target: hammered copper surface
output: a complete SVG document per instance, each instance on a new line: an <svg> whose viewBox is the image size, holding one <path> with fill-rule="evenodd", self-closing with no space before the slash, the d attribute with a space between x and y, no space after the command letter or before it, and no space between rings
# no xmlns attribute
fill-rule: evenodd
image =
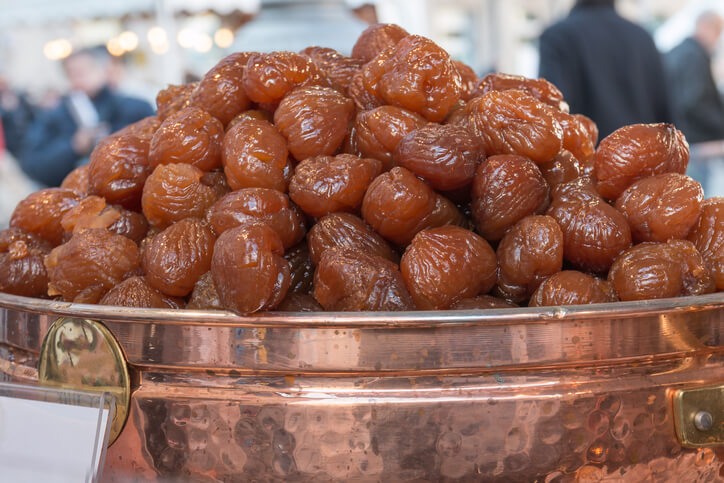
<svg viewBox="0 0 724 483"><path fill-rule="evenodd" d="M108 450L104 480L114 481L724 481L724 451L715 448L683 449L674 432L671 392L679 388L724 382L724 294L685 299L552 310L517 309L512 312L440 312L436 313L273 315L250 318L210 312L177 313L137 310L94 312L93 317L104 322L121 342L129 362L134 383L129 420L119 439ZM88 307L51 303L0 295L0 361L0 373L13 380L31 371L43 334L58 315L72 313L89 318Z"/></svg>

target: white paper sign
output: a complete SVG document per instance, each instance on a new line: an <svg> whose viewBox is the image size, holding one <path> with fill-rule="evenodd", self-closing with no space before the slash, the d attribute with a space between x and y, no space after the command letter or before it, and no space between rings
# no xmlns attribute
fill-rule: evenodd
<svg viewBox="0 0 724 483"><path fill-rule="evenodd" d="M87 482L94 481L103 454L109 410L83 406L55 403L12 397L0 396L0 482Z"/></svg>

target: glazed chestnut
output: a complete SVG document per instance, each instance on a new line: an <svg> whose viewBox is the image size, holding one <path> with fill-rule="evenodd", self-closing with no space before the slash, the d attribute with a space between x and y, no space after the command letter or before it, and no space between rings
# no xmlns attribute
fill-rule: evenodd
<svg viewBox="0 0 724 483"><path fill-rule="evenodd" d="M0 291L16 295L31 297L47 297L48 281L47 273L44 263L44 258L52 247L50 243L34 234L27 233L15 228L11 228L0 231Z"/></svg>
<svg viewBox="0 0 724 483"><path fill-rule="evenodd" d="M149 146L149 164L153 169L160 164L185 163L193 165L203 171L209 171L221 166L221 152L224 129L220 121L201 109L194 107L188 107L166 118L154 134Z"/></svg>
<svg viewBox="0 0 724 483"><path fill-rule="evenodd" d="M251 100L258 103L277 104L293 89L300 86L321 85L323 86L327 84L326 78L308 56L290 52L273 52L271 53L254 53L249 56L245 69L243 79L243 89Z"/></svg>
<svg viewBox="0 0 724 483"><path fill-rule="evenodd" d="M33 233L55 245L62 243L63 235L62 218L81 201L81 196L76 192L68 189L56 188L47 188L31 194L18 203L11 217L9 225L28 233Z"/></svg>
<svg viewBox="0 0 724 483"><path fill-rule="evenodd" d="M286 250L284 256L289 265L290 271L290 285L287 297L292 293L301 294L310 294L312 290L314 271L314 266L311 259L309 247L306 242L302 242Z"/></svg>
<svg viewBox="0 0 724 483"><path fill-rule="evenodd" d="M247 52L240 52L231 54L224 58L208 71L192 92L188 103L205 111L225 125L229 123L238 113L248 109L250 102L246 92L242 84L247 63L252 54Z"/></svg>
<svg viewBox="0 0 724 483"><path fill-rule="evenodd" d="M532 307L574 305L602 303L615 301L616 297L609 283L579 271L567 270L554 274L541 283L530 299L527 306Z"/></svg>
<svg viewBox="0 0 724 483"><path fill-rule="evenodd" d="M364 63L369 62L381 52L396 45L400 40L409 35L407 31L395 24L385 24L379 23L370 26L363 31L357 40L351 51L351 57L358 59Z"/></svg>
<svg viewBox="0 0 724 483"><path fill-rule="evenodd" d="M107 305L142 308L154 308L177 309L182 307L183 303L182 299L178 299L167 296L150 286L144 278L139 276L135 276L127 279L114 287L99 301L99 305Z"/></svg>
<svg viewBox="0 0 724 483"><path fill-rule="evenodd" d="M96 196L87 196L77 205L66 213L60 222L65 232L65 238L69 239L72 234L88 228L105 228L117 234L125 236L137 243L144 238L148 230L148 222L142 214L128 210L120 206L107 205L104 199Z"/></svg>
<svg viewBox="0 0 724 483"><path fill-rule="evenodd" d="M547 80L542 78L534 79L516 75L500 73L492 73L487 75L479 82L474 91L473 97L477 97L482 96L491 91L499 91L520 90L559 111L568 112L568 105L564 100L562 94L559 89Z"/></svg>
<svg viewBox="0 0 724 483"><path fill-rule="evenodd" d="M720 197L707 199L703 203L701 213L690 233L688 238L701 254L708 268L714 277L717 290L724 290L724 198Z"/></svg>
<svg viewBox="0 0 724 483"><path fill-rule="evenodd" d="M568 151L562 150L550 161L538 164L538 166L549 187L552 188L559 184L572 181L584 174L583 168L577 159Z"/></svg>
<svg viewBox="0 0 724 483"><path fill-rule="evenodd" d="M460 61L455 60L453 62L459 73L461 78L461 100L467 101L475 97L475 90L479 82L477 75L473 69L468 65Z"/></svg>
<svg viewBox="0 0 724 483"><path fill-rule="evenodd" d="M317 266L324 252L331 248L344 248L362 251L380 256L395 263L399 262L399 257L389 244L366 223L358 217L349 213L333 213L323 217L311 228L307 238L311 260Z"/></svg>
<svg viewBox="0 0 724 483"><path fill-rule="evenodd" d="M76 168L67 175L62 182L60 188L72 190L83 196L87 195L89 191L89 165L85 164Z"/></svg>
<svg viewBox="0 0 724 483"><path fill-rule="evenodd" d="M198 83L191 83L184 85L168 85L167 88L160 90L156 96L157 114L158 119L161 121L181 110L189 106L192 94L197 87Z"/></svg>
<svg viewBox="0 0 724 483"><path fill-rule="evenodd" d="M331 85L342 93L346 92L353 76L357 73L364 63L362 60L351 57L346 57L333 49L324 47L313 46L304 49L300 53L309 57L315 65L326 77L330 85Z"/></svg>
<svg viewBox="0 0 724 483"><path fill-rule="evenodd" d="M199 278L194 287L185 308L195 310L224 310L214 283L211 271L208 271Z"/></svg>

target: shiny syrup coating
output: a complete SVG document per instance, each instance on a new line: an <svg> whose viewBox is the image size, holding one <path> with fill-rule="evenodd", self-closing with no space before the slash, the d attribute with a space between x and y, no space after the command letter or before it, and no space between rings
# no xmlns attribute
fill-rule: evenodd
<svg viewBox="0 0 724 483"><path fill-rule="evenodd" d="M136 275L139 267L139 255L137 245L128 238L100 228L82 230L73 236L68 242L53 249L45 259L49 282L48 287L48 295L52 296L61 295L65 301L81 303L97 303L105 293L128 277Z"/></svg>
<svg viewBox="0 0 724 483"><path fill-rule="evenodd" d="M483 151L489 156L499 154L515 154L525 156L537 163L550 161L563 147L563 129L557 120L554 109L521 91L513 90L511 91L491 91L468 102L458 122L473 133L481 142Z"/></svg>
<svg viewBox="0 0 724 483"><path fill-rule="evenodd" d="M448 53L427 38L416 35L409 35L379 54L362 68L362 82L365 90L384 104L395 105L420 114L430 121L437 122L444 120L450 110L460 98L462 89L460 76Z"/></svg>
<svg viewBox="0 0 724 483"><path fill-rule="evenodd" d="M698 295L710 293L716 291L715 280L702 255L696 248L694 244L687 240L668 240L667 244L674 252L675 258L680 261L682 269L683 295Z"/></svg>
<svg viewBox="0 0 724 483"><path fill-rule="evenodd" d="M314 276L314 297L327 311L395 311L414 310L415 306L396 264L382 257L363 251L335 248L327 250L323 253Z"/></svg>
<svg viewBox="0 0 724 483"><path fill-rule="evenodd" d="M354 102L358 112L361 111L371 110L385 105L385 102L377 97L374 89L368 89L365 83L363 70L361 69L352 76L347 92L348 95Z"/></svg>
<svg viewBox="0 0 724 483"><path fill-rule="evenodd" d="M489 158L482 162L477 169L473 183L471 209L478 231L486 240L493 241L500 240L507 229L521 219L529 215L540 213L548 206L549 188L538 167L530 159L516 155L497 155Z"/></svg>
<svg viewBox="0 0 724 483"><path fill-rule="evenodd" d="M386 239L399 246L406 246L418 232L425 228L459 222L463 219L451 202L438 194L406 168L397 167L377 177L370 185L364 197L361 210L363 219L378 233Z"/></svg>
<svg viewBox="0 0 724 483"><path fill-rule="evenodd" d="M268 225L260 223L244 225L225 231L218 239L215 245L211 268L213 279L223 306L227 309L242 314L253 313L262 310L273 310L285 297L290 285L290 267L283 255L284 251L281 239Z"/></svg>
<svg viewBox="0 0 724 483"><path fill-rule="evenodd" d="M568 105L564 100L561 91L555 86L544 78L533 79L522 76L502 73L492 73L485 76L478 84L475 89L473 97L477 97L482 96L491 91L501 91L518 90L522 91L559 111L568 112Z"/></svg>
<svg viewBox="0 0 724 483"><path fill-rule="evenodd" d="M243 86L250 99L258 103L278 104L290 91L299 86L319 85L324 86L328 85L327 79L309 57L291 52L273 52L268 54L256 53L250 55L246 67L243 80Z"/></svg>
<svg viewBox="0 0 724 483"><path fill-rule="evenodd" d="M168 85L167 88L160 90L156 96L157 114L158 118L162 121L171 115L189 106L192 93L197 87L199 83L191 83L183 85Z"/></svg>
<svg viewBox="0 0 724 483"><path fill-rule="evenodd" d="M305 293L295 293L290 291L282 301L274 310L278 312L320 312L324 310L320 304L315 300L313 296Z"/></svg>
<svg viewBox="0 0 724 483"><path fill-rule="evenodd" d="M194 218L186 218L170 226L149 240L143 251L142 258L142 266L149 284L166 295L183 297L189 294L200 277L210 269L215 238L211 230L201 220Z"/></svg>
<svg viewBox="0 0 724 483"><path fill-rule="evenodd" d="M473 232L457 226L445 226L423 230L415 236L402 257L400 266L403 278L418 308L422 310L446 309L459 300L472 297L489 292L495 284L497 273L497 263L495 253L485 240Z"/></svg>
<svg viewBox="0 0 724 483"><path fill-rule="evenodd" d="M286 140L272 124L266 121L258 120L246 120L237 124L227 132L224 138L222 156L224 170L229 185L234 191L243 188L257 187L270 188L285 192L292 174L292 165L288 158L288 150Z"/></svg>
<svg viewBox="0 0 724 483"><path fill-rule="evenodd" d="M286 250L284 257L288 262L290 270L290 285L287 297L292 293L301 294L311 294L313 286L314 267L310 255L310 251L306 241L304 241Z"/></svg>
<svg viewBox="0 0 724 483"><path fill-rule="evenodd" d="M249 108L250 102L246 92L243 87L243 79L247 61L253 54L245 51L228 55L207 72L191 95L190 105L201 108L226 126L237 114Z"/></svg>
<svg viewBox="0 0 724 483"><path fill-rule="evenodd" d="M208 271L200 277L197 281L186 305L185 309L204 310L224 310L214 283L211 271Z"/></svg>
<svg viewBox="0 0 724 483"><path fill-rule="evenodd" d="M499 243L496 252L498 263L498 278L496 288L496 294L507 300L520 303L528 299L544 280L562 269L564 248L563 234L557 222L551 216L528 216L519 221L508 230Z"/></svg>
<svg viewBox="0 0 724 483"><path fill-rule="evenodd" d="M307 241L312 262L317 266L325 250L333 248L339 248L352 249L378 255L395 263L399 263L399 257L386 241L369 226L364 220L350 213L333 213L320 218L310 230L307 236Z"/></svg>
<svg viewBox="0 0 724 483"><path fill-rule="evenodd" d="M149 285L145 278L140 276L135 276L127 279L114 287L99 300L98 305L105 305L129 307L146 308L177 309L183 306L180 300L165 295Z"/></svg>
<svg viewBox="0 0 724 483"><path fill-rule="evenodd" d="M352 141L355 153L365 157L371 157L381 160L384 164L384 170L387 171L393 167L393 153L401 139L410 132L422 127L428 123L423 117L416 113L394 106L382 106L371 110L358 112L353 127Z"/></svg>
<svg viewBox="0 0 724 483"><path fill-rule="evenodd" d="M203 171L189 164L164 164L158 166L148 178L143 189L142 205L143 213L151 225L163 229L178 221L191 217L202 218L205 214L206 210L214 204L217 198L214 189L202 183Z"/></svg>
<svg viewBox="0 0 724 483"><path fill-rule="evenodd" d="M81 196L76 192L68 189L58 188L48 188L32 193L18 203L10 219L9 226L40 237L55 245L62 243L64 230L61 223L64 215L80 202Z"/></svg>
<svg viewBox="0 0 724 483"><path fill-rule="evenodd" d="M538 166L543 176L551 189L559 184L575 180L583 174L583 168L577 159L568 151L562 149L551 161L539 163Z"/></svg>
<svg viewBox="0 0 724 483"><path fill-rule="evenodd" d="M257 120L266 121L273 124L273 113L271 112L259 109L250 109L241 112L232 119L226 126L226 131L228 131L236 124L242 122L246 120Z"/></svg>
<svg viewBox="0 0 724 483"><path fill-rule="evenodd" d="M346 57L335 50L330 48L315 46L305 48L300 54L308 56L317 67L326 77L330 84L342 93L346 93L352 78L360 69L364 63L362 60L351 57Z"/></svg>
<svg viewBox="0 0 724 483"><path fill-rule="evenodd" d="M18 228L9 227L0 231L0 252L7 252L15 242L22 241L30 250L38 250L47 253L55 246L53 244L34 233L26 232Z"/></svg>
<svg viewBox="0 0 724 483"><path fill-rule="evenodd" d="M635 124L620 128L601 141L593 157L594 173L597 191L606 199L615 200L631 184L641 178L653 175L667 173L685 174L689 159L689 147L682 133L671 124L658 123L660 124Z"/></svg>
<svg viewBox="0 0 724 483"><path fill-rule="evenodd" d="M704 201L702 207L701 214L689 234L688 238L695 246L702 256L715 281L716 289L724 291L724 197L714 197Z"/></svg>
<svg viewBox="0 0 724 483"><path fill-rule="evenodd" d="M154 134L149 147L149 165L153 168L161 164L183 163L192 165L204 171L209 171L221 166L221 152L224 129L220 121L201 109L194 107L188 107L166 118Z"/></svg>
<svg viewBox="0 0 724 483"><path fill-rule="evenodd" d="M294 89L285 96L274 113L274 122L276 127L287 140L288 148L297 161L301 161L313 156L332 155L336 153L343 141L348 130L348 126L354 115L354 102L336 90L328 87L311 86Z"/></svg>
<svg viewBox="0 0 724 483"><path fill-rule="evenodd" d="M289 186L289 197L308 215L314 217L320 217L330 213L341 211L358 212L366 192L371 183L382 171L382 163L378 160L370 158L361 158L348 154L341 154L336 156L320 156L309 158L298 164Z"/></svg>
<svg viewBox="0 0 724 483"><path fill-rule="evenodd" d="M563 139L562 137L563 148L571 153L581 162L586 163L590 161L595 151L595 140L589 131L588 126L580 117L565 112L553 110L554 116L561 126L563 131Z"/></svg>
<svg viewBox="0 0 724 483"><path fill-rule="evenodd" d="M375 58L379 53L395 45L405 37L409 35L407 31L395 24L387 24L380 23L369 26L361 33L351 51L351 57L360 60L365 64Z"/></svg>
<svg viewBox="0 0 724 483"><path fill-rule="evenodd" d="M588 178L578 178L577 180L557 185L552 191L551 204L546 213L556 219L563 232L564 238L564 259L581 270L593 272L605 272L611 265L618 254L631 246L631 231L625 216L601 198Z"/></svg>
<svg viewBox="0 0 724 483"><path fill-rule="evenodd" d="M514 308L519 306L501 298L489 295L477 295L479 296L459 300L450 306L450 310L466 310L495 309Z"/></svg>
<svg viewBox="0 0 724 483"><path fill-rule="evenodd" d="M454 60L453 62L461 78L461 99L467 101L475 97L475 90L480 80L474 70L468 65L460 61Z"/></svg>
<svg viewBox="0 0 724 483"><path fill-rule="evenodd" d="M207 213L207 220L217 236L225 231L243 224L256 221L268 224L279 236L285 248L289 248L302 240L306 232L305 221L303 216L297 207L290 202L288 197L283 192L267 188L244 188L227 194L216 202Z"/></svg>
<svg viewBox="0 0 724 483"><path fill-rule="evenodd" d="M65 234L64 238L68 240L73 234L85 229L94 228L105 228L112 232L129 238L138 243L144 238L148 230L148 222L142 214L128 210L119 205L107 205L104 199L96 196L88 196L63 216L61 221Z"/></svg>
<svg viewBox="0 0 724 483"><path fill-rule="evenodd" d="M0 291L16 295L31 297L47 297L48 279L44 262L45 255L53 248L51 244L36 235L24 232L15 228L11 228L0 231Z"/></svg>
<svg viewBox="0 0 724 483"><path fill-rule="evenodd" d="M84 196L88 194L89 190L89 165L85 164L74 169L65 177L61 184L60 188L73 190Z"/></svg>
<svg viewBox="0 0 724 483"><path fill-rule="evenodd" d="M610 302L616 301L616 297L606 282L584 273L572 270L566 270L554 274L541 283L530 299L528 305L530 307L557 306L590 304Z"/></svg>
<svg viewBox="0 0 724 483"><path fill-rule="evenodd" d="M440 125L430 124L407 134L398 144L393 155L393 159L397 164L406 168L424 179L435 189L445 191L455 190L467 186L472 182L477 167L484 158L478 142L469 131L459 126L453 125Z"/></svg>
<svg viewBox="0 0 724 483"><path fill-rule="evenodd" d="M640 179L627 188L616 200L615 207L625 215L631 228L633 242L652 241L662 241L685 238L699 217L704 197L703 189L699 183L688 176L676 173L667 173Z"/></svg>

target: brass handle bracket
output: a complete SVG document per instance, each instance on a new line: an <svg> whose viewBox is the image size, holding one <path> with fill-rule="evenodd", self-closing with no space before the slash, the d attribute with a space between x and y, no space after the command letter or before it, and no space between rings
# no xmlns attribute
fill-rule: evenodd
<svg viewBox="0 0 724 483"><path fill-rule="evenodd" d="M694 448L717 446L724 445L724 384L710 386L679 389L673 392L674 423L677 436L683 446Z"/></svg>

